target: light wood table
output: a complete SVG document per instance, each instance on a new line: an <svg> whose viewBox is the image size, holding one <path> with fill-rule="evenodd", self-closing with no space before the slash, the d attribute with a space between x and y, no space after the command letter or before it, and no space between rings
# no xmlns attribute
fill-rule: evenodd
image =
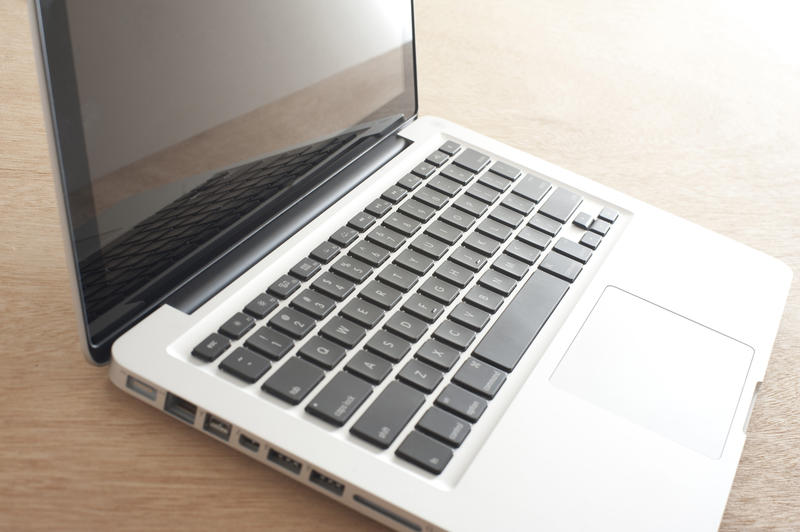
<svg viewBox="0 0 800 532"><path fill-rule="evenodd" d="M508 0L487 3L423 0L416 7L420 112L448 118L628 193L784 260L798 273L800 266L800 40L796 2L730 2L721 0L610 2ZM0 358L0 529L177 529L372 530L377 524L228 449L117 391L105 377L105 370L84 363L79 348L57 215L24 0L4 0L0 5ZM800 528L800 295L795 281L749 430L749 436L721 528Z"/></svg>

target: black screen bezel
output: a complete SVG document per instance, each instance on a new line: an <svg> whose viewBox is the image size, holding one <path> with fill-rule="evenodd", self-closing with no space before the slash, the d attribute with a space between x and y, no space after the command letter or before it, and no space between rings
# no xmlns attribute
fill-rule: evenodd
<svg viewBox="0 0 800 532"><path fill-rule="evenodd" d="M180 284L173 287L152 304L142 309L112 333L101 338L93 338L89 328L77 251L75 229L72 220L69 190L69 182L81 186L91 186L86 147L66 9L66 0L35 0L33 14L38 27L37 39L41 55L42 77L47 99L46 110L49 114L58 175L55 176L63 204L65 231L69 239L69 258L72 262L74 275L73 289L77 290L80 307L80 320L84 330L85 348L92 361L97 364L109 363L112 343L122 334L165 301L170 295L181 288ZM411 23L411 85L413 100L413 114L406 119L405 123L417 118L419 102L418 95L414 12L413 0L408 0L410 5ZM398 128L394 127L382 136L364 145L362 149L352 154L352 160L357 159ZM95 210L93 200L88 197L91 207ZM320 185L333 176L327 176ZM267 225L275 220L267 220ZM214 260L205 265L210 266Z"/></svg>

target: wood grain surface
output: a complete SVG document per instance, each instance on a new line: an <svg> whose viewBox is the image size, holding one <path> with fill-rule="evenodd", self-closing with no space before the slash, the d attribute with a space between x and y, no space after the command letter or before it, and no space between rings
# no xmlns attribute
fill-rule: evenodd
<svg viewBox="0 0 800 532"><path fill-rule="evenodd" d="M800 35L796 28L800 13L797 2L706 0L640 1L512 0L485 2L422 0L416 6L420 113L442 116L523 149L782 259L800 274ZM0 530L214 529L260 530L374 530L377 524L230 450L117 391L106 378L106 370L85 364L79 348L54 197L25 0L0 1L0 354L0 413ZM750 422L749 435L721 529L800 529L800 293L795 279L763 386Z"/></svg>

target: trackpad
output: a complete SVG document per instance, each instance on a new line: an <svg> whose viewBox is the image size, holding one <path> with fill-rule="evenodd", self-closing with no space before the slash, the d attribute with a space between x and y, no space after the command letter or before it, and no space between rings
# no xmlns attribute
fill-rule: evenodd
<svg viewBox="0 0 800 532"><path fill-rule="evenodd" d="M749 346L622 290L609 286L605 290L552 376L550 382L580 397L712 458L718 459L722 452L754 352Z"/></svg>

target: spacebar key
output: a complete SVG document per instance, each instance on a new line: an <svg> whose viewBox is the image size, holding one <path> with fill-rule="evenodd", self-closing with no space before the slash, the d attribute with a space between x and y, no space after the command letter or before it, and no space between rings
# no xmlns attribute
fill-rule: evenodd
<svg viewBox="0 0 800 532"><path fill-rule="evenodd" d="M513 369L532 342L565 294L570 284L542 271L535 271L475 349L472 355L506 371Z"/></svg>

